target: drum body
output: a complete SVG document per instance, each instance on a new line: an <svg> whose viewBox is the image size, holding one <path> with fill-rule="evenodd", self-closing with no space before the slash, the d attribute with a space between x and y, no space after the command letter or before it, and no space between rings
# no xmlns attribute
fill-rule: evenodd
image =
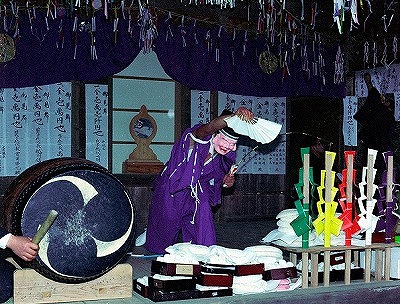
<svg viewBox="0 0 400 304"><path fill-rule="evenodd" d="M33 237L51 210L57 211L58 215L55 221L39 244L40 248L37 258L31 262L26 262L16 257L17 262L23 267L30 267L50 279L66 283L79 283L94 279L109 271L121 261L132 247L135 235L135 212L133 203L125 187L110 173L106 169L95 163L80 158L59 158L42 162L27 169L14 180L7 190L4 198L5 212L5 225L13 234Z"/></svg>

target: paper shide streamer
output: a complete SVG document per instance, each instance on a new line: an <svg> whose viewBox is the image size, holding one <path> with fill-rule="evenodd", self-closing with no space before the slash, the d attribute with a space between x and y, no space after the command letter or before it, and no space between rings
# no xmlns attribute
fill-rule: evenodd
<svg viewBox="0 0 400 304"><path fill-rule="evenodd" d="M336 84L343 83L344 81L344 57L342 52L341 51L340 45L339 44L338 48L335 61L335 65L334 82Z"/></svg>
<svg viewBox="0 0 400 304"><path fill-rule="evenodd" d="M142 6L141 2L142 1L138 0L139 4L139 11L140 15L138 23L140 26L140 43L144 53L147 53L151 52L154 40L155 40L158 34L157 29L155 22L156 17L152 16L147 6Z"/></svg>

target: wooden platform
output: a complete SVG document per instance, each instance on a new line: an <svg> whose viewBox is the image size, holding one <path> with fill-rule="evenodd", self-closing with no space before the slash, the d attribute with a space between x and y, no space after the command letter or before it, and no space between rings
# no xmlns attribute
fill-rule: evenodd
<svg viewBox="0 0 400 304"><path fill-rule="evenodd" d="M301 288L296 290L285 292L261 293L246 295L240 295L217 298L186 300L174 301L173 304L228 304L241 304L245 303L258 304L311 304L334 303L365 303L367 298L369 303L382 303L384 298L384 304L398 304L400 292L400 280L380 281L373 281L365 284L363 280L359 280L346 285L341 282L333 283L328 287L320 288ZM244 248L248 246L260 245L259 240L272 230L277 228L275 219L256 222L252 221L240 221L220 223L216 223L216 228L218 244L229 248ZM131 298L116 299L72 302L67 301L66 304L154 304L154 302L141 296L134 291ZM126 262L132 265L133 271L133 278L139 278L145 275L150 275L151 263L152 259L148 258L130 256ZM135 254L148 254L143 247L136 247L133 249ZM284 256L285 260L289 260L289 254L287 251ZM5 303L8 304L13 304L13 297ZM25 304L30 304L32 301L26 301Z"/></svg>
<svg viewBox="0 0 400 304"><path fill-rule="evenodd" d="M308 248L287 247L277 246L284 251L289 252L290 257L290 261L297 265L297 260L298 256L301 256L302 264L302 288L309 288L309 278L311 283L311 287L315 287L319 286L318 277L318 269L319 257L322 253L324 262L323 281L323 285L327 287L330 283L330 271L331 261L330 257L331 253L344 251L344 262L345 266L344 273L344 284L348 286L351 282L351 270L352 256L354 259L354 265L359 266L359 252L365 252L364 282L367 283L371 282L371 260L372 252L375 252L375 271L374 276L376 281L390 281L391 248L396 247L400 247L400 244L396 243L392 243L388 244L384 243L377 243L365 246L334 246L330 247L316 246ZM311 277L309 277L309 270L311 274ZM382 255L384 251L386 255Z"/></svg>
<svg viewBox="0 0 400 304"><path fill-rule="evenodd" d="M131 298L133 285L132 280L132 266L129 264L119 264L107 273L97 279L82 283L76 284L71 284L56 282L43 276L32 269L17 269L14 274L14 304L27 304L69 302L108 299Z"/></svg>

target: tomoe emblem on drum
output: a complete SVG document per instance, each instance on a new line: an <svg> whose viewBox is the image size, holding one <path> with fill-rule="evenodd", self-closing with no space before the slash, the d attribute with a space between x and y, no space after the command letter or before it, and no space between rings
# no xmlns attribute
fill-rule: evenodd
<svg viewBox="0 0 400 304"><path fill-rule="evenodd" d="M41 222L36 218L38 214L47 214L49 208L56 210L59 214L54 224L42 240L38 257L39 261L55 273L65 276L75 278L91 276L95 276L101 271L102 263L115 263L115 259L120 259L121 251L126 251L127 241L132 237L134 214L129 199L124 198L126 194L118 183L107 175L103 175L93 171L75 171L56 176L45 183L32 195L23 213L22 230L28 235L32 235L38 229Z"/></svg>

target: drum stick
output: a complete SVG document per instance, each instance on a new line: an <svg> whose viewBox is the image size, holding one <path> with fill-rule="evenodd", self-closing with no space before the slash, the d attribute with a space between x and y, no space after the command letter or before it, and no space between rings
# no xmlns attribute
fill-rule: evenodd
<svg viewBox="0 0 400 304"><path fill-rule="evenodd" d="M49 229L55 220L58 215L58 212L54 210L51 210L48 215L47 217L36 233L32 240L33 243L38 244L39 244L42 239Z"/></svg>

